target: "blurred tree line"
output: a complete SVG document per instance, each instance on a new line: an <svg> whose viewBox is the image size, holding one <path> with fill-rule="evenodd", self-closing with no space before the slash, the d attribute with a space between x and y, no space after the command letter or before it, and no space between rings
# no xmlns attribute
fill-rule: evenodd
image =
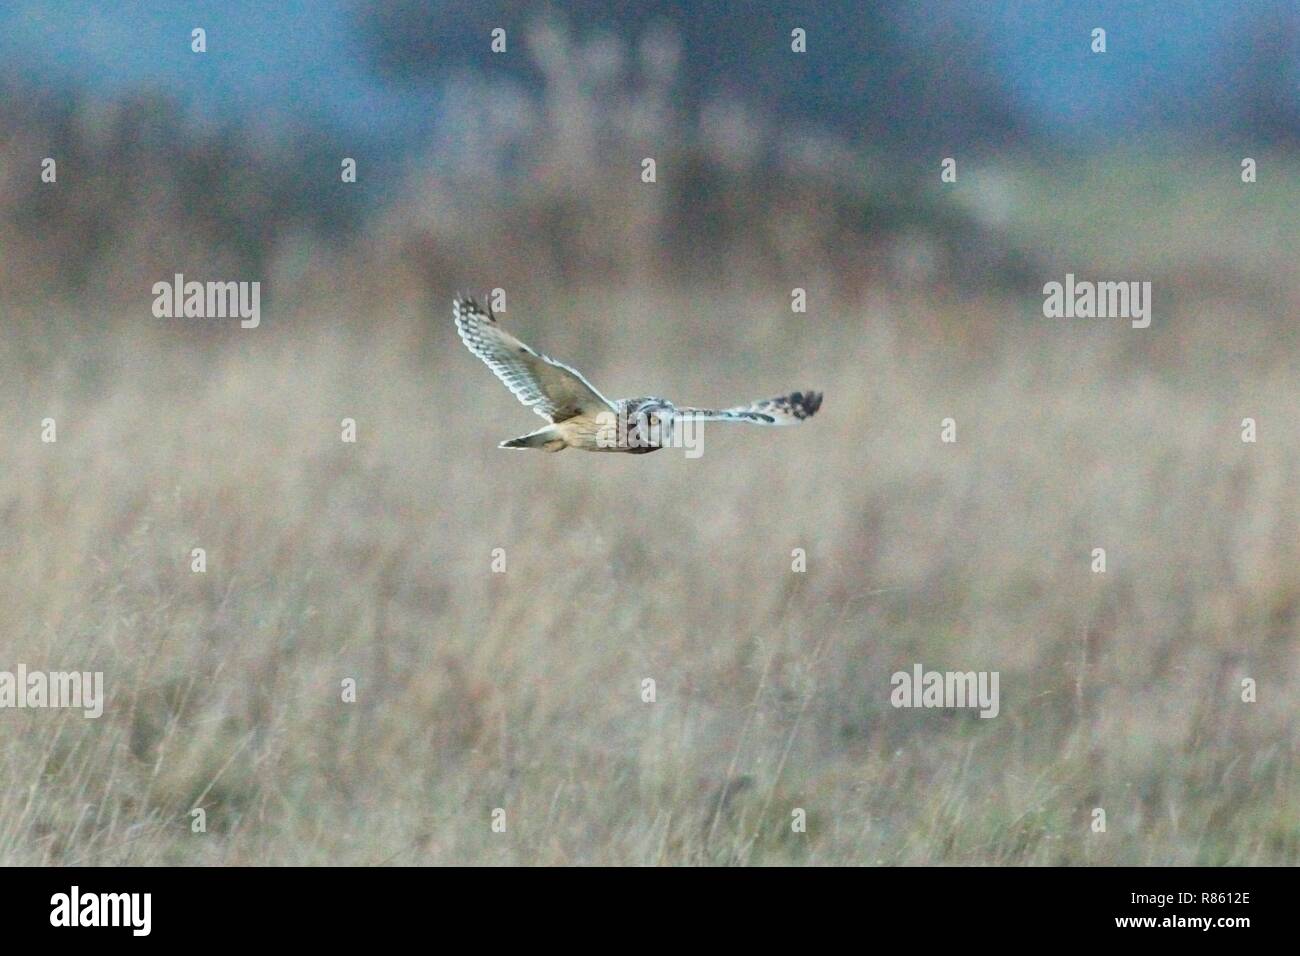
<svg viewBox="0 0 1300 956"><path fill-rule="evenodd" d="M957 30L945 33L942 48L920 43L906 31L907 4L865 3L860 0L767 0L751 2L660 0L569 0L561 6L544 0L383 0L355 4L355 18L379 72L397 83L436 80L479 65L491 29L507 25L520 43L524 27L560 11L581 36L596 45L611 37L664 36L664 42L680 44L680 95L689 107L717 95L742 97L784 122L804 122L876 143L918 146L955 143L1005 145L1027 135L1026 125L990 60L990 51L973 36ZM537 63L524 56L502 57L498 69L533 87L543 80ZM791 55L792 25L806 29L809 53Z"/></svg>
<svg viewBox="0 0 1300 956"><path fill-rule="evenodd" d="M681 277L713 274L721 261L774 276L808 260L828 261L865 283L898 265L913 278L1019 282L1029 258L991 217L957 205L938 185L936 158L958 143L966 156L1015 157L1045 144L1007 89L986 41L941 19L917 36L916 11L903 4L837 0L748 3L670 0L572 0L560 6L535 0L374 0L351 7L362 54L385 82L440 90L437 131L423 156L410 157L321 125L270 126L247 114L216 124L197 121L157 86L115 100L0 74L0 295L48 292L138 297L141 280L183 269L200 278L266 275L278 249L334 249L361 241L373 274L382 274L388 255L431 288L506 270L502 258L543 265L562 281L607 280L650 270ZM1189 106L1201 127L1254 143L1293 146L1300 141L1300 35L1295 4L1262 3L1207 69L1206 93ZM653 151L668 172L653 191L640 188L634 165ZM482 69L490 31L505 24L512 54ZM362 164L357 184L340 182L339 160L350 153ZM791 54L791 22L807 29L810 53ZM58 188L42 183L37 173L46 156L58 161Z"/></svg>

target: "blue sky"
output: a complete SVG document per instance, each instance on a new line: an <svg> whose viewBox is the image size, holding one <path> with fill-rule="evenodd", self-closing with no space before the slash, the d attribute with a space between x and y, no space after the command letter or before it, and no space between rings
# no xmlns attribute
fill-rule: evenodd
<svg viewBox="0 0 1300 956"><path fill-rule="evenodd" d="M417 118L417 105L399 91L388 89L370 75L341 0L202 0L184 4L161 2L86 3L79 0L0 0L0 61L24 74L86 87L107 98L132 89L159 88L176 96L197 114L236 115L254 112L269 123L285 117L309 118L319 115L365 131L411 123ZM190 51L190 30L197 25L206 29L208 54L199 57Z"/></svg>
<svg viewBox="0 0 1300 956"><path fill-rule="evenodd" d="M418 138L435 120L437 97L432 86L396 90L371 75L351 23L348 0L198 0L194 2L87 2L83 0L0 0L0 61L5 69L57 85L72 82L108 97L143 86L168 90L199 115L256 115L263 120L325 118L360 132ZM977 34L993 51L995 67L1028 114L1048 130L1081 132L1155 120L1181 111L1193 117L1215 80L1233 69L1223 61L1240 41L1249 12L1267 8L1296 10L1291 0L913 0L916 32L955 30ZM1107 27L1109 52L1105 58L1089 54L1086 35L1095 24ZM189 51L189 30L195 25L208 29L208 54L200 58Z"/></svg>

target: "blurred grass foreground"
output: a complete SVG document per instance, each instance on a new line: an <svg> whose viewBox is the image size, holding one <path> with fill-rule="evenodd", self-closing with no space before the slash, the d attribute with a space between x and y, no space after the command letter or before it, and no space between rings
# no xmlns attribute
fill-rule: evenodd
<svg viewBox="0 0 1300 956"><path fill-rule="evenodd" d="M0 101L0 604L1 667L105 672L104 716L33 709L0 713L0 860L6 864L735 863L1295 864L1300 843L1296 704L1300 691L1300 561L1297 217L1300 164L1283 148L1255 157L1267 174L1243 185L1238 154L1200 144L1144 142L1091 155L988 150L941 183L938 156L873 150L809 128L792 135L753 108L721 99L688 110L673 92L681 61L669 37L586 47L556 25L531 37L540 89L461 78L439 137L416 159L360 155L357 189L339 180L340 148L323 129L209 128L157 93L109 101L10 87ZM583 370L602 391L716 406L811 386L827 393L821 414L798 430L710 429L703 457L503 453L495 444L538 424L459 344L449 318L453 291L506 290L505 323L532 345ZM1066 275L1153 282L1154 322L1044 319L1041 287ZM890 674L925 668L1001 673L1000 715L891 708ZM196 279L261 281L262 323L153 317L151 286L179 272ZM57 183L38 178L45 156L58 157ZM657 159L657 182L640 179L645 156Z"/></svg>

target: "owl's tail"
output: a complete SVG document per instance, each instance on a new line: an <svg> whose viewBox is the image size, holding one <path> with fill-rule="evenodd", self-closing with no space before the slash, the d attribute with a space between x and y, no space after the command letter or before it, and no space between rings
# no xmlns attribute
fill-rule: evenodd
<svg viewBox="0 0 1300 956"><path fill-rule="evenodd" d="M554 425L548 425L540 429L520 437L501 442L498 447L516 449L537 448L550 452L557 452L566 447L566 443Z"/></svg>

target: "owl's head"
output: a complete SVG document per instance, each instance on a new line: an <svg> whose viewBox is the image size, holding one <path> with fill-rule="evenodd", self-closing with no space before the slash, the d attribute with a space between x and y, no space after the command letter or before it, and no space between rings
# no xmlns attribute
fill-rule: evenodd
<svg viewBox="0 0 1300 956"><path fill-rule="evenodd" d="M672 403L662 399L652 398L638 399L628 409L628 428L629 440L648 447L661 447L669 444L672 439L676 410Z"/></svg>

